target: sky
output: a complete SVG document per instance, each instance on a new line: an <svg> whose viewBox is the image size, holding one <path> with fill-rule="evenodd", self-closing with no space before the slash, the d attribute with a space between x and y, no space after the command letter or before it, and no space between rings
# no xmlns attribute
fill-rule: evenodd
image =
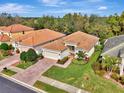
<svg viewBox="0 0 124 93"><path fill-rule="evenodd" d="M121 14L122 11L124 11L124 0L0 0L0 13L5 12L10 13L14 15L16 15L28 17L37 17L45 15L56 16L62 16L68 13L79 13L86 14L91 15L89 14L94 14L102 16L107 16L111 15L115 13Z"/></svg>

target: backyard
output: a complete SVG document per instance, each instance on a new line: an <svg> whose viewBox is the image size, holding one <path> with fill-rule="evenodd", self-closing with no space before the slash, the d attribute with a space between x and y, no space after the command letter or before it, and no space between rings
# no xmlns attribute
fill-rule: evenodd
<svg viewBox="0 0 124 93"><path fill-rule="evenodd" d="M113 81L107 80L95 74L92 68L92 64L97 60L100 54L100 51L98 51L94 53L93 56L92 56L87 64L80 64L70 63L72 64L68 67L64 69L59 67L54 66L48 70L48 71L44 73L45 76L58 80L62 82L64 82L72 85L89 91L92 93L124 93L124 89L112 82Z"/></svg>

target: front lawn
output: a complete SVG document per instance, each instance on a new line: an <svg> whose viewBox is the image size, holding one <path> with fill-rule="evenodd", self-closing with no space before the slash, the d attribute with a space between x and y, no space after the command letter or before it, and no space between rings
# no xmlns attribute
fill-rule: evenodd
<svg viewBox="0 0 124 93"><path fill-rule="evenodd" d="M47 91L49 93L68 93L63 90L59 89L55 87L44 83L40 81L36 81L34 85L36 87L43 90Z"/></svg>
<svg viewBox="0 0 124 93"><path fill-rule="evenodd" d="M5 70L3 70L2 73L6 75L11 76L16 74L17 73L11 70L7 69Z"/></svg>
<svg viewBox="0 0 124 93"><path fill-rule="evenodd" d="M15 67L23 68L21 69L26 69L32 65L36 63L37 62L21 62Z"/></svg>
<svg viewBox="0 0 124 93"><path fill-rule="evenodd" d="M82 64L78 65L80 64L71 63L71 65L67 68L64 69L59 67L54 66L48 70L48 71L44 73L45 76L58 80L62 82L64 82L72 85L89 91L92 93L124 93L124 89L119 87L119 86L112 82L113 81L107 80L95 74L92 68L92 64L96 61L100 54L99 50L98 52L95 52L87 64Z"/></svg>

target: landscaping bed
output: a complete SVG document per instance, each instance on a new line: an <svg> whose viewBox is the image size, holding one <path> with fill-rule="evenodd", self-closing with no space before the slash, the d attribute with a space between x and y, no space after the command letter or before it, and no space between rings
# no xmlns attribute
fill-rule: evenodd
<svg viewBox="0 0 124 93"><path fill-rule="evenodd" d="M3 72L2 73L9 76L15 75L17 72L11 71L13 70L5 69L1 71Z"/></svg>
<svg viewBox="0 0 124 93"><path fill-rule="evenodd" d="M86 64L87 62L83 60L74 59L71 61L75 64L82 65L82 64Z"/></svg>
<svg viewBox="0 0 124 93"><path fill-rule="evenodd" d="M64 57L64 58L60 60L59 59L57 63L62 65L66 63L69 59L69 57Z"/></svg>
<svg viewBox="0 0 124 93"><path fill-rule="evenodd" d="M36 63L37 62L21 62L17 65L15 66L18 67L22 69L26 69Z"/></svg>
<svg viewBox="0 0 124 93"><path fill-rule="evenodd" d="M44 83L40 81L36 81L34 85L36 87L43 90L47 91L49 93L68 93L66 91L62 90L50 85Z"/></svg>
<svg viewBox="0 0 124 93"><path fill-rule="evenodd" d="M124 89L119 86L111 81L109 80L107 80L95 74L95 73L92 68L92 64L97 60L100 54L100 51L98 51L94 53L90 59L87 64L83 65L83 64L78 65L78 64L71 63L70 66L64 69L59 67L54 66L48 70L48 71L43 74L45 76L58 80L62 82L68 83L69 84L86 90L91 92L92 93L124 93Z"/></svg>

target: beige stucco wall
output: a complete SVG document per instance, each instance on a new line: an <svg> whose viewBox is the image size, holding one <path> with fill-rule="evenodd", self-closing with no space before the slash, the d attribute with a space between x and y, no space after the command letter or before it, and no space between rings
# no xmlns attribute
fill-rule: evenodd
<svg viewBox="0 0 124 93"><path fill-rule="evenodd" d="M70 54L69 51L70 50L65 50L61 52L62 51L51 50L47 49L43 49L43 52L42 53L44 57L54 59L55 60L62 59Z"/></svg>
<svg viewBox="0 0 124 93"><path fill-rule="evenodd" d="M88 52L86 52L87 56L89 57L94 53L95 49L94 47Z"/></svg>

